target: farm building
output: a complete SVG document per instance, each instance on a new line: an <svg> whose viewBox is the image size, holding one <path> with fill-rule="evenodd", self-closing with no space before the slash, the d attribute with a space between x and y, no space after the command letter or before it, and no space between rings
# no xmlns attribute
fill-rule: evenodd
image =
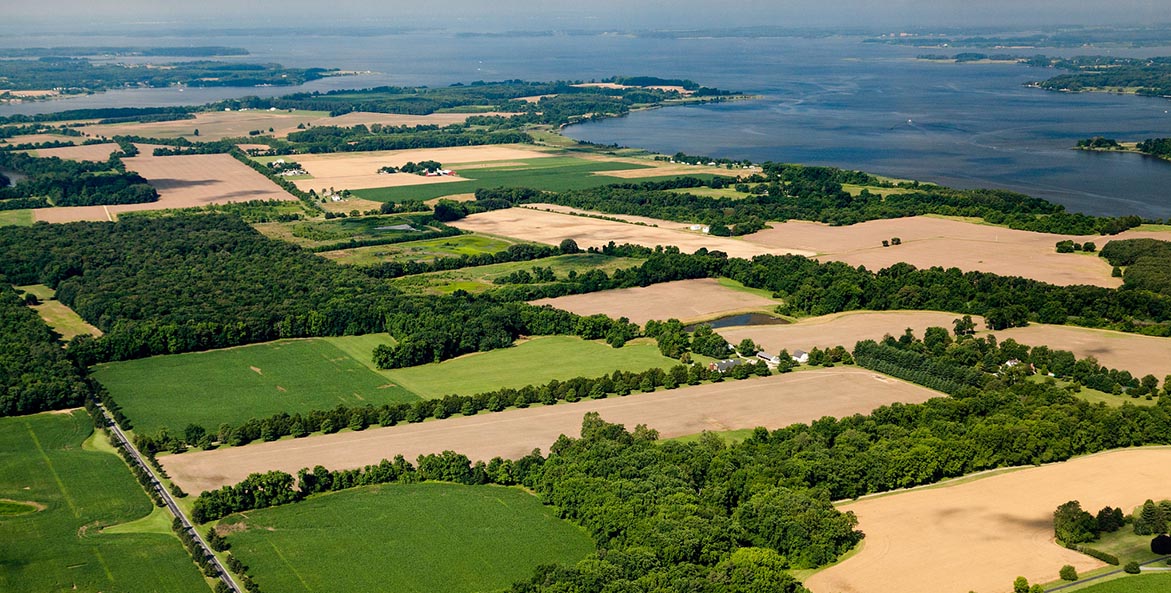
<svg viewBox="0 0 1171 593"><path fill-rule="evenodd" d="M771 365L778 365L780 362L780 357L766 353L766 352L761 351L756 353L756 357L761 360Z"/></svg>
<svg viewBox="0 0 1171 593"><path fill-rule="evenodd" d="M801 350L796 350L792 353L791 357L794 361L800 364L805 364L809 361L809 356L808 352Z"/></svg>
<svg viewBox="0 0 1171 593"><path fill-rule="evenodd" d="M709 370L721 373L724 373L739 365L744 364L744 361L740 359L727 359L714 362L709 364Z"/></svg>

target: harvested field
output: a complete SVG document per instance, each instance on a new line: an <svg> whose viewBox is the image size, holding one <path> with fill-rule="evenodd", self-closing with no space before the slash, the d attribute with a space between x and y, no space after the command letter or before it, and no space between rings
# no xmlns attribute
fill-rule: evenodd
<svg viewBox="0 0 1171 593"><path fill-rule="evenodd" d="M254 200L296 200L293 196L282 190L264 176L226 154L209 154L160 157L142 156L124 159L127 169L137 172L145 178L159 191L160 199L153 203L106 206L67 207L38 209L35 213L37 221L66 222L82 220L112 220L120 212L189 207Z"/></svg>
<svg viewBox="0 0 1171 593"><path fill-rule="evenodd" d="M812 255L811 252L792 249L766 247L738 239L713 236L665 228L677 223L662 221L662 227L656 228L598 219L539 211L523 208L512 208L476 214L452 223L456 227L475 232L523 238L532 241L555 245L567 238L573 238L582 248L603 246L612 240L618 244L631 243L650 247L675 245L688 254L703 247L728 253L732 257L748 258L762 253Z"/></svg>
<svg viewBox="0 0 1171 593"><path fill-rule="evenodd" d="M1055 243L1068 238L1078 242L1093 241L1100 247L1112 239L1127 238L1126 234L1113 237L1081 237L1031 232L933 217L915 217L871 221L848 226L834 227L818 223L795 221L772 223L773 228L750 235L747 240L763 245L801 249L818 253L820 259L842 261L854 266L863 265L875 271L903 261L919 267L941 266L946 268L957 267L966 271L983 271L1009 276L1020 276L1060 285L1087 284L1113 288L1121 285L1121 279L1111 277L1112 267L1103 259L1089 255L1055 253ZM903 244L884 248L881 241L899 237Z"/></svg>
<svg viewBox="0 0 1171 593"><path fill-rule="evenodd" d="M27 144L32 144L48 142L62 142L77 143L76 137L72 137L55 134L45 134L34 134L14 136L9 138L4 138L0 139L0 144L8 144L12 145Z"/></svg>
<svg viewBox="0 0 1171 593"><path fill-rule="evenodd" d="M442 163L445 167L456 168L459 163L480 163L486 161L513 161L551 156L550 154L516 146L499 145L464 147L307 155L297 155L296 159L313 178L292 180L303 191L333 187L353 190L450 182L467 181L460 176L428 177L410 174L377 174L382 166L401 166L410 161L416 162L432 160Z"/></svg>
<svg viewBox="0 0 1171 593"><path fill-rule="evenodd" d="M212 141L230 137L248 137L250 131L259 130L268 135L270 126L275 131L270 135L283 136L296 129L298 124L309 124L327 118L328 112L308 111L272 111L251 110L247 111L222 111L195 113L195 118L162 122L91 125L80 128L81 132L89 136L108 137L119 135L132 135L161 138L183 138L202 141ZM198 137L193 133L196 129L200 130Z"/></svg>
<svg viewBox="0 0 1171 593"><path fill-rule="evenodd" d="M333 126L350 127L362 124L366 125L379 124L386 126L413 126L430 125L445 126L464 123L469 117L478 116L490 117L494 116L509 117L517 114L504 112L492 111L488 112L464 113L435 113L424 115L392 114L368 112L352 112L340 116L325 118L313 122L313 126Z"/></svg>
<svg viewBox="0 0 1171 593"><path fill-rule="evenodd" d="M835 367L740 381L717 383L638 395L522 409L355 432L341 433L160 457L161 462L177 484L190 493L238 482L253 472L277 469L290 472L320 464L333 469L361 467L400 454L411 460L420 454L452 450L466 454L474 460L487 460L497 456L519 458L537 448L547 449L561 434L578 435L584 413L597 410L605 420L632 427L642 422L660 431L664 439L708 430L719 431L760 426L775 428L828 416L840 417L865 412L893 402L918 403L937 397L938 393L862 369L850 367Z"/></svg>
<svg viewBox="0 0 1171 593"><path fill-rule="evenodd" d="M44 149L38 149L29 153L34 156L42 158L56 157L68 160L89 161L105 161L109 159L111 153L120 151L120 145L113 143L106 143L102 144L96 144Z"/></svg>
<svg viewBox="0 0 1171 593"><path fill-rule="evenodd" d="M798 349L809 350L815 347L824 349L841 345L851 350L857 341L867 339L880 340L886 333L898 337L908 328L912 329L916 336L922 337L925 329L932 326L943 327L950 331L953 327L953 320L962 317L962 314L932 311L854 311L804 319L789 325L763 325L722 328L715 330L733 345L746 338L752 339L766 351L776 353L785 348L791 352ZM978 316L972 316L978 327L983 327L983 319ZM1051 347L1063 347L1058 343L1050 343Z"/></svg>
<svg viewBox="0 0 1171 593"><path fill-rule="evenodd" d="M627 222L655 227L679 230L687 230L690 224L665 220L633 215L611 214L603 214L602 216ZM596 212L582 210L563 205L540 203L532 203L521 207L544 211L576 215L581 215L593 217L600 215Z"/></svg>
<svg viewBox="0 0 1171 593"><path fill-rule="evenodd" d="M547 305L581 315L604 314L614 318L625 317L641 325L652 319L663 320L674 318L685 322L705 320L731 313L767 309L777 305L777 301L745 291L737 290L720 285L716 279L695 279L655 284L650 286L613 290L532 301L534 305Z"/></svg>
<svg viewBox="0 0 1171 593"><path fill-rule="evenodd" d="M1108 505L1129 509L1168 489L1166 468L1171 462L1171 448L1161 447L1113 451L1054 464L996 474L943 487L924 488L842 504L841 511L854 511L866 536L861 552L807 579L804 584L815 593L964 593L969 591L996 592L1009 591L1015 577L1024 576L1034 583L1054 580L1061 565L1073 565L1079 573L1106 566L1095 559L1060 546L1053 541L1052 515L1055 508L1068 500L1079 500L1086 509L1098 509Z"/></svg>
<svg viewBox="0 0 1171 593"><path fill-rule="evenodd" d="M1029 346L1046 345L1052 348L1071 351L1079 358L1094 356L1102 366L1128 371L1136 377L1152 374L1161 380L1171 372L1171 339L1105 330L1053 325L1032 324L1026 327L1015 328L994 332L998 340L1010 338Z"/></svg>

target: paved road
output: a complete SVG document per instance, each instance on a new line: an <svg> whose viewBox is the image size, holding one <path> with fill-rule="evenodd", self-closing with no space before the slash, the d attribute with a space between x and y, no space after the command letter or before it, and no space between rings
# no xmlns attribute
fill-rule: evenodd
<svg viewBox="0 0 1171 593"><path fill-rule="evenodd" d="M212 552L210 547L182 510L176 503L171 493L162 483L152 468L101 404L95 402L99 411L103 414L110 432L130 453L135 463L144 469L151 480L152 487L161 497L172 514L180 520L184 528L195 540L218 572L218 577L235 593L243 593L243 588L239 586L229 572Z"/></svg>
<svg viewBox="0 0 1171 593"><path fill-rule="evenodd" d="M1090 577L1080 579L1069 583L1046 589L1046 593L1057 591L1091 582L1124 572L1123 569L1118 569ZM1163 557L1140 563L1140 567L1156 563L1167 561L1171 556ZM1167 569L1154 568L1142 572L1155 572Z"/></svg>

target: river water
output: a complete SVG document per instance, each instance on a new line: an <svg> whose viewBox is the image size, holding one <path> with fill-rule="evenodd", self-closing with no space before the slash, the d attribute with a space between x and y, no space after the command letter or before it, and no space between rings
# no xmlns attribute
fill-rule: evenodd
<svg viewBox="0 0 1171 593"><path fill-rule="evenodd" d="M4 36L4 46L105 45L226 45L247 47L253 55L238 59L374 72L363 76L331 78L296 88L122 90L57 101L0 106L0 115L92 107L196 104L246 94L275 95L298 91L385 85L437 85L478 80L590 80L617 74L691 78L703 84L760 95L758 100L714 105L661 109L570 127L566 134L582 140L732 158L830 165L963 187L995 187L1016 190L1066 205L1070 210L1099 214L1171 218L1171 164L1137 155L1086 153L1069 149L1079 138L1100 135L1132 140L1171 135L1171 100L1102 94L1060 94L1024 87L1025 83L1056 74L1019 65L930 63L913 60L915 54L939 52L862 43L858 37L653 39L617 35L514 38L467 38L444 33L412 33L385 35L174 35L159 39L109 36L96 37ZM1142 48L1127 55L1171 55L1171 48ZM1037 50L1051 55L1087 52Z"/></svg>

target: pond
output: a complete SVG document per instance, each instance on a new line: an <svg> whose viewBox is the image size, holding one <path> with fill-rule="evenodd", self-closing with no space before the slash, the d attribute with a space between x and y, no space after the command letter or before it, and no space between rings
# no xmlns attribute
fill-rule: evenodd
<svg viewBox="0 0 1171 593"><path fill-rule="evenodd" d="M768 325L774 325L789 324L790 322L782 318L775 317L761 313L745 313L722 317L712 320L687 326L683 329L690 332L702 325L708 325L715 329L737 326Z"/></svg>

